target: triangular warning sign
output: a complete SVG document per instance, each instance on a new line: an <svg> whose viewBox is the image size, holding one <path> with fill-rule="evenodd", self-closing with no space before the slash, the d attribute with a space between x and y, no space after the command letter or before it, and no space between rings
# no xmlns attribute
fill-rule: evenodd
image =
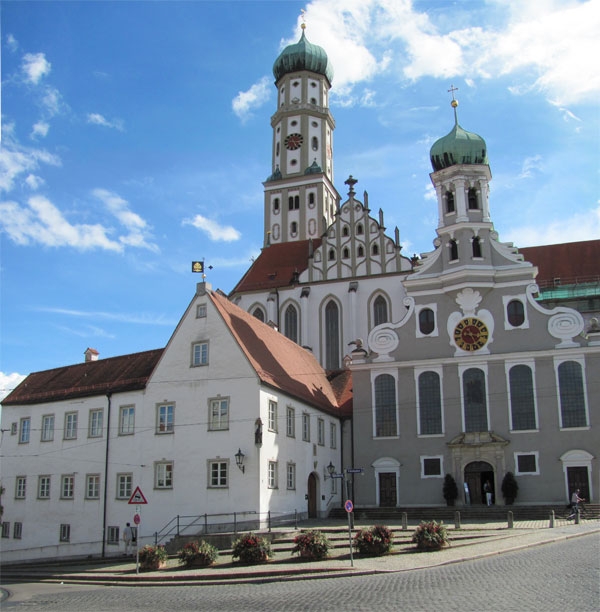
<svg viewBox="0 0 600 612"><path fill-rule="evenodd" d="M148 503L141 490L139 486L138 486L130 498L128 504L146 504Z"/></svg>

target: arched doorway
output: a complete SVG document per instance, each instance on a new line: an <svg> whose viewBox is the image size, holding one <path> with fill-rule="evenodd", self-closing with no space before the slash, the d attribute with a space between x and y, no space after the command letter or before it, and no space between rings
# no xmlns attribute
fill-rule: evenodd
<svg viewBox="0 0 600 612"><path fill-rule="evenodd" d="M471 505L479 505L486 504L484 489L485 482L489 480L492 491L492 503L495 503L495 487L493 467L489 463L482 461L475 461L466 465L464 469L464 481L468 487Z"/></svg>
<svg viewBox="0 0 600 612"><path fill-rule="evenodd" d="M311 473L308 478L308 518L317 518L317 479L314 473Z"/></svg>

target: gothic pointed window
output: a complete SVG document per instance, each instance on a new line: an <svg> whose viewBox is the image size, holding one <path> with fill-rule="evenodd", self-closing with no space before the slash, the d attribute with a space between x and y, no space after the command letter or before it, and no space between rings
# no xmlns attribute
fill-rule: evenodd
<svg viewBox="0 0 600 612"><path fill-rule="evenodd" d="M398 435L396 412L396 386L394 377L388 374L381 374L376 377L374 382L375 408L375 437L390 437Z"/></svg>
<svg viewBox="0 0 600 612"><path fill-rule="evenodd" d="M347 237L349 234L349 230L347 226L344 226L342 232L342 236Z"/></svg>
<svg viewBox="0 0 600 612"><path fill-rule="evenodd" d="M373 304L373 320L375 326L388 322L387 303L383 296L379 295L375 300Z"/></svg>
<svg viewBox="0 0 600 612"><path fill-rule="evenodd" d="M358 249L358 257L364 257L364 248L361 246L359 246Z"/></svg>
<svg viewBox="0 0 600 612"><path fill-rule="evenodd" d="M331 299L327 304L325 308L325 369L335 369L339 368L340 357L340 337L339 310L337 304Z"/></svg>
<svg viewBox="0 0 600 612"><path fill-rule="evenodd" d="M478 203L477 193L475 188L470 188L468 191L468 206L469 210L476 210L479 208Z"/></svg>
<svg viewBox="0 0 600 612"><path fill-rule="evenodd" d="M356 234L358 235L362 235L364 232L363 225L359 223L357 226L356 230Z"/></svg>
<svg viewBox="0 0 600 612"><path fill-rule="evenodd" d="M480 238L476 236L476 237L473 238L472 243L472 252L473 258L481 258L482 256L481 243Z"/></svg>
<svg viewBox="0 0 600 612"><path fill-rule="evenodd" d="M379 255L379 249L377 244L373 244L372 249L372 255L376 256Z"/></svg>
<svg viewBox="0 0 600 612"><path fill-rule="evenodd" d="M455 206L454 195L452 192L448 191L446 193L446 212L449 213L455 212Z"/></svg>
<svg viewBox="0 0 600 612"><path fill-rule="evenodd" d="M253 311L252 315L259 320L263 322L265 321L264 313L261 308L257 307Z"/></svg>
<svg viewBox="0 0 600 612"><path fill-rule="evenodd" d="M349 250L346 246L343 250L343 255L342 255L344 259L348 259L349 257Z"/></svg>
<svg viewBox="0 0 600 612"><path fill-rule="evenodd" d="M489 430L487 417L487 408L485 382L485 374L480 368L469 368L463 374L463 400L464 414L465 432L486 432Z"/></svg>
<svg viewBox="0 0 600 612"><path fill-rule="evenodd" d="M331 261L335 261L335 251L334 249L330 249L328 255L328 259Z"/></svg>
<svg viewBox="0 0 600 612"><path fill-rule="evenodd" d="M458 250L457 241L453 239L449 241L450 253L450 261L453 261L458 260Z"/></svg>
<svg viewBox="0 0 600 612"><path fill-rule="evenodd" d="M298 341L298 314L296 308L291 304L285 309L284 320L284 335L291 340L297 343Z"/></svg>

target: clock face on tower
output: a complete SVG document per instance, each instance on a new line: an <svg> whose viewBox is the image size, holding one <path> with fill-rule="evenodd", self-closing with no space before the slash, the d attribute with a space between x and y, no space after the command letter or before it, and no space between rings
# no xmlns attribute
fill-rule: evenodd
<svg viewBox="0 0 600 612"><path fill-rule="evenodd" d="M484 347L488 340L489 336L489 332L487 326L478 317L465 317L457 324L454 330L454 340L457 346L463 350L468 351L476 351Z"/></svg>
<svg viewBox="0 0 600 612"><path fill-rule="evenodd" d="M292 133L285 138L284 143L288 150L294 150L299 149L303 142L303 136L298 133Z"/></svg>

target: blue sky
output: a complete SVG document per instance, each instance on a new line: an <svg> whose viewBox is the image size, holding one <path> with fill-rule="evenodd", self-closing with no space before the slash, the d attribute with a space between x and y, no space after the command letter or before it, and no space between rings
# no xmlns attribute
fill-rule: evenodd
<svg viewBox="0 0 600 612"><path fill-rule="evenodd" d="M493 220L502 240L525 246L594 239L600 237L599 168L599 1L505 0L436 1L378 0L123 2L4 2L1 7L2 95L2 144L0 155L1 324L0 397L29 372L80 362L87 347L95 347L103 358L165 346L201 278L190 271L191 261L205 258L212 286L229 293L262 247L263 185L271 170L271 118L276 106L271 66L284 45L298 40L301 9L305 9L307 39L325 48L335 70L330 107L335 118L334 167L336 186L345 199L348 174L358 179L357 192L367 191L374 215L382 207L390 236L398 225L405 255L431 250L437 222L436 204L429 177L428 148L454 126L449 86L458 87L460 125L485 137L493 177L490 198Z"/></svg>

